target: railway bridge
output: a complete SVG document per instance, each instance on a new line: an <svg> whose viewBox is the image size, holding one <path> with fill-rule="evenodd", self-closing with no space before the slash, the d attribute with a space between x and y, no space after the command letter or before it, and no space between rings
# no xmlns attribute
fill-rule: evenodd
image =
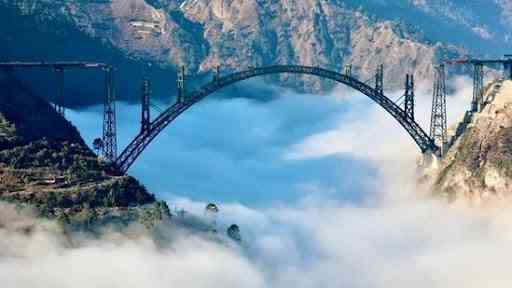
<svg viewBox="0 0 512 288"><path fill-rule="evenodd" d="M435 67L430 133L426 132L415 120L415 106L414 79L413 75L405 75L405 88L402 97L394 101L384 94L383 65L378 66L374 76L368 81L363 81L352 75L352 67L347 65L342 73L318 67L295 65L276 65L252 68L222 76L218 67L211 81L193 90L187 91L185 87L186 77L184 67L179 67L177 81L177 95L175 103L162 110L160 114L152 119L150 113L150 79L145 77L143 83L143 91L141 99L141 130L118 155L117 149L115 94L113 79L113 66L102 63L78 62L6 62L0 63L0 68L8 72L14 69L48 69L55 72L57 76L57 100L54 104L55 110L64 116L64 109L57 101L64 98L64 71L72 69L83 69L103 71L105 75L105 91L103 133L102 138L98 138L95 144L100 144L104 158L112 162L116 173L125 174L154 139L183 113L208 96L226 87L251 78L272 74L281 74L285 73L311 75L340 83L360 92L381 107L399 123L417 145L420 151L425 154L432 154L442 157L448 145L446 121L446 84L445 65L466 64L473 65L474 75L474 89L471 107L467 114L475 113L482 108L483 74L483 65L503 65L504 77L512 79L512 56L507 56L503 59L486 60L472 59L447 60Z"/></svg>
<svg viewBox="0 0 512 288"><path fill-rule="evenodd" d="M375 77L375 85L372 86L352 76L349 69L345 69L344 74L317 67L293 65L275 65L263 67L253 68L223 76L217 71L210 82L197 89L190 92L185 92L185 77L184 68L179 68L177 85L178 89L178 96L176 102L151 121L149 117L149 89L144 89L142 100L142 123L140 132L120 154L114 161L120 173L126 173L140 155L160 133L183 113L208 96L226 87L251 78L271 74L290 73L312 75L340 83L360 92L372 100L390 114L405 130L416 143L421 152L438 153L439 149L434 140L421 127L414 119L414 81L412 75L407 75L404 107L401 107L384 94L383 75L383 66L378 67ZM148 87L148 81L144 86Z"/></svg>

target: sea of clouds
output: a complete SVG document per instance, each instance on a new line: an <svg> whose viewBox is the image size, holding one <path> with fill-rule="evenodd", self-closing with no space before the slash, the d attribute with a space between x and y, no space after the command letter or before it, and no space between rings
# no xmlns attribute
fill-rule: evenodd
<svg viewBox="0 0 512 288"><path fill-rule="evenodd" d="M206 203L213 201L219 205L219 231L236 222L242 230L242 245L208 239L192 233L168 229L173 236L165 246L140 233L126 234L107 232L99 238L66 235L53 223L33 218L28 212L19 215L12 206L2 205L0 211L0 273L1 287L320 287L508 287L511 279L509 264L512 254L512 213L507 204L489 210L469 206L462 201L450 204L429 197L427 191L419 191L415 184L418 150L413 142L392 118L362 96L340 87L330 95L321 96L288 94L271 101L261 102L243 98L209 100L186 114L151 146L131 172L160 197L192 214L202 215ZM449 100L451 123L468 107L471 92L467 79L456 79L456 91ZM73 112L70 116L89 142L95 136L97 121L90 120L98 114L94 110ZM418 121L427 128L429 104L428 89L419 88ZM135 123L138 119L137 108L121 106L120 123ZM135 125L121 124L119 133L126 138L137 129ZM34 226L28 231L22 227Z"/></svg>

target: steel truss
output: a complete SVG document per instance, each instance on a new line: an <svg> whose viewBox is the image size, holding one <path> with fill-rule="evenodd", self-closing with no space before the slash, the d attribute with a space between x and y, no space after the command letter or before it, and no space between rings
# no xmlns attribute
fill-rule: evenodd
<svg viewBox="0 0 512 288"><path fill-rule="evenodd" d="M277 65L250 69L244 71L238 72L222 77L218 76L212 81L197 90L186 95L180 95L179 100L167 109L151 122L149 129L140 132L123 151L116 160L117 167L120 173L125 173L157 135L161 132L180 115L194 105L209 95L212 94L225 87L244 80L262 75L283 73L306 74L328 79L344 84L354 89L359 91L370 98L384 109L397 120L413 139L423 153L430 152L437 152L439 148L424 130L402 109L380 91L380 87L374 88L350 76L316 67L288 65ZM178 82L181 89L185 86L183 83Z"/></svg>

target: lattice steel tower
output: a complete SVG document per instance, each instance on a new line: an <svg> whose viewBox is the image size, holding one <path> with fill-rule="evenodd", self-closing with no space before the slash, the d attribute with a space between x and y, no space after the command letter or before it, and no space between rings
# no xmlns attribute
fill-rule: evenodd
<svg viewBox="0 0 512 288"><path fill-rule="evenodd" d="M343 74L349 77L353 76L352 75L352 65L350 64L348 64L344 66L344 72Z"/></svg>
<svg viewBox="0 0 512 288"><path fill-rule="evenodd" d="M446 92L445 69L445 65L440 65L435 68L435 74L433 92L433 97L431 117L430 136L440 148L439 152L441 157L444 156L447 140L447 128L446 105Z"/></svg>
<svg viewBox="0 0 512 288"><path fill-rule="evenodd" d="M384 90L383 80L384 76L384 65L379 65L377 69L377 71L375 75L375 89L381 93L382 94Z"/></svg>
<svg viewBox="0 0 512 288"><path fill-rule="evenodd" d="M185 93L185 66L181 66L178 68L177 83L177 94L178 92L177 102L182 102L184 101Z"/></svg>
<svg viewBox="0 0 512 288"><path fill-rule="evenodd" d="M410 74L406 74L405 93L405 97L404 108L406 115L410 117L413 121L415 117L415 104L414 79L414 75Z"/></svg>
<svg viewBox="0 0 512 288"><path fill-rule="evenodd" d="M221 76L220 70L220 66L216 66L214 72L214 76L213 78L214 82L217 82L217 84Z"/></svg>
<svg viewBox="0 0 512 288"><path fill-rule="evenodd" d="M475 63L473 66L474 71L473 80L473 91L472 108L472 112L479 112L481 109L483 105L483 64L481 63Z"/></svg>
<svg viewBox="0 0 512 288"><path fill-rule="evenodd" d="M104 144L103 153L104 158L112 162L115 162L117 155L117 145L116 122L116 118L115 97L113 79L113 69L110 65L109 67L105 68L105 91L104 108L103 131L103 140Z"/></svg>
<svg viewBox="0 0 512 288"><path fill-rule="evenodd" d="M151 121L150 120L150 102L151 88L151 84L149 79L146 74L144 76L142 88L142 97L141 101L142 106L141 113L141 132L144 132L149 130Z"/></svg>

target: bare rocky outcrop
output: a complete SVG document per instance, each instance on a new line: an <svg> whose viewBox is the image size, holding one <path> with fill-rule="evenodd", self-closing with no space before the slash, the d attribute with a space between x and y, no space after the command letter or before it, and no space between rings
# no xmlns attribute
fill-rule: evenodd
<svg viewBox="0 0 512 288"><path fill-rule="evenodd" d="M474 114L473 118L448 152L444 159L435 164L436 167L431 167L428 176L433 186L434 193L446 196L452 199L463 197L478 202L488 199L497 198L506 198L511 196L512 188L512 81L496 81L489 86L485 95L485 106L481 112Z"/></svg>

